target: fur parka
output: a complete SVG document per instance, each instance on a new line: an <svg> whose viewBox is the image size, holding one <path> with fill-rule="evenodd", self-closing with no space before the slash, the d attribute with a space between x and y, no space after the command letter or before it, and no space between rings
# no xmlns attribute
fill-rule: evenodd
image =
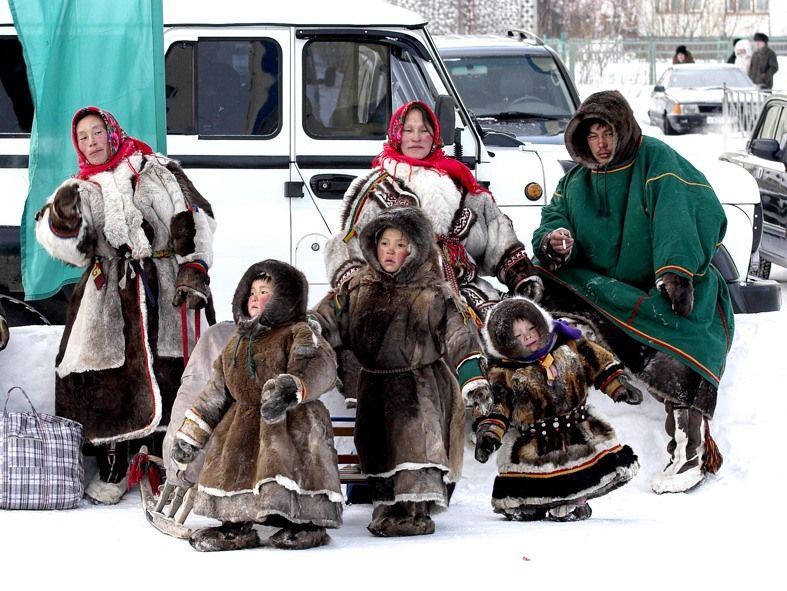
<svg viewBox="0 0 787 591"><path fill-rule="evenodd" d="M307 282L304 274L288 264L267 259L250 267L239 283L233 301L233 313L237 329L214 364L210 380L186 416L175 437L201 448L208 442L194 502L194 512L226 522L289 523L335 528L341 524L343 502L329 412L317 397L334 386L336 375L335 355L326 341L313 331L306 318ZM261 416L261 397L265 383L284 374L291 376L297 385L297 403L287 409L280 420L269 421ZM246 310L252 282L263 273L272 279L273 295L260 315L250 318Z"/></svg>
<svg viewBox="0 0 787 591"><path fill-rule="evenodd" d="M326 247L326 263L329 280L333 288L365 264L358 236L363 228L381 212L395 206L417 206L423 211L434 230L433 241L441 251L445 278L461 291L462 296L481 318L500 296L498 290L482 277L493 277L512 291L534 272L524 246L517 237L510 219L498 207L489 193L462 194L449 176L428 168L408 165L385 159L382 167L354 180L344 197L340 231L330 239Z"/></svg>
<svg viewBox="0 0 787 591"><path fill-rule="evenodd" d="M547 312L529 300L517 297L504 300L493 308L483 331L493 403L488 415L476 420L476 429L493 428L502 443L497 456L498 473L493 487L492 502L495 511L501 513L517 508L547 508L602 495L628 482L638 471L637 458L629 446L620 444L611 425L588 404L588 391L592 386L613 397L620 384L621 364L607 349L553 319ZM534 353L524 350L514 335L513 323L518 319L529 320L538 330L540 339Z"/></svg>
<svg viewBox="0 0 787 591"><path fill-rule="evenodd" d="M374 502L388 504L404 501L427 501L443 507L448 504L449 490L461 475L465 408L454 368L477 364L480 357L479 336L452 289L443 279L433 242L433 229L421 210L413 207L387 209L366 224L358 240L362 255L369 264L326 296L314 313L323 327L323 333L334 347L347 347L356 355L361 365L356 415L355 440L363 472L369 476ZM409 237L411 250L398 273L392 275L383 270L376 258L376 237L388 227L399 229Z"/></svg>
<svg viewBox="0 0 787 591"><path fill-rule="evenodd" d="M177 163L157 154L143 156L139 151L115 168L94 175L86 180L69 179L60 186L37 215L36 238L53 257L85 270L70 299L65 328L56 360L56 413L84 424L86 438L94 445L140 438L167 424L184 365L180 312L173 302L178 285L188 285L190 276L202 291L207 290L207 269L212 265L212 239L215 226L211 206L196 190ZM64 195L77 204L74 219L66 220L55 205ZM194 345L193 325L189 327L190 346Z"/></svg>

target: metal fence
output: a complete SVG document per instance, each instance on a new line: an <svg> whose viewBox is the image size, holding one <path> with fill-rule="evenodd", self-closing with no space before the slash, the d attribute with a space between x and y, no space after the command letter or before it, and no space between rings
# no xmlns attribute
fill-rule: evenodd
<svg viewBox="0 0 787 591"><path fill-rule="evenodd" d="M759 117L764 103L771 93L767 91L757 90L732 90L725 87L722 104L723 120L725 128L734 133L739 133L749 137Z"/></svg>

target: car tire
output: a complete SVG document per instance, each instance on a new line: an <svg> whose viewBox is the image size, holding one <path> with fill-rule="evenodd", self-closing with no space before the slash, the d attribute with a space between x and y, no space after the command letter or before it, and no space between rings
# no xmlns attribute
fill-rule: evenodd
<svg viewBox="0 0 787 591"><path fill-rule="evenodd" d="M663 117L662 124L662 129L665 136L669 136L674 135L677 133L674 129L669 122L666 112Z"/></svg>
<svg viewBox="0 0 787 591"><path fill-rule="evenodd" d="M764 279L768 279L770 277L771 267L771 261L765 260L760 258L759 264L756 270L755 275L756 277Z"/></svg>

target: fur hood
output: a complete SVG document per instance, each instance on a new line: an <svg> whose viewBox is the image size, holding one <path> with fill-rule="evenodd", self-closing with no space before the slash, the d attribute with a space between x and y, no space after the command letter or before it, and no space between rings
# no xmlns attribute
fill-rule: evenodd
<svg viewBox="0 0 787 591"><path fill-rule="evenodd" d="M396 283L404 284L409 282L421 274L421 269L426 262L437 265L434 246L434 237L432 225L421 210L417 207L395 207L383 211L363 228L359 237L362 253L371 268L381 275L392 277ZM377 258L377 240L384 229L392 228L400 231L408 237L410 242L410 250L399 272L393 275L383 270Z"/></svg>
<svg viewBox="0 0 787 591"><path fill-rule="evenodd" d="M269 259L254 264L243 275L234 294L232 305L233 317L240 333L258 332L261 328L268 328L305 320L308 296L308 283L303 273L289 264L277 260ZM248 298L253 281L262 274L266 274L271 277L274 291L263 312L253 319L248 316L247 307Z"/></svg>
<svg viewBox="0 0 787 591"><path fill-rule="evenodd" d="M529 357L532 353L524 348L514 336L513 325L514 321L521 319L530 320L538 331L540 337L537 347L537 351L547 347L552 337L553 330L553 318L548 312L527 298L521 297L513 297L501 301L495 305L487 318L483 331L483 335L487 351L490 355L498 358L521 359Z"/></svg>
<svg viewBox="0 0 787 591"><path fill-rule="evenodd" d="M621 93L617 91L602 91L590 95L582 104L570 120L565 131L565 142L567 150L574 160L583 166L593 169L599 167L587 143L587 136L589 128L592 124L602 122L611 126L615 136L615 152L606 169L630 159L638 151L642 133L631 108Z"/></svg>

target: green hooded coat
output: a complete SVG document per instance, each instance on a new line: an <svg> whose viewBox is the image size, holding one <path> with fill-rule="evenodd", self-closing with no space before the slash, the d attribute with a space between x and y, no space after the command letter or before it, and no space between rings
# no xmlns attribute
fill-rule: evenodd
<svg viewBox="0 0 787 591"><path fill-rule="evenodd" d="M571 121L565 133L567 148L579 165L563 176L550 203L542 211L541 226L534 232L533 247L540 260L537 268L544 276L565 286L595 307L632 338L674 357L717 387L733 337L734 320L726 283L711 261L725 233L726 219L722 206L706 178L685 159L659 139L643 136L628 104L618 92L602 92L588 98ZM666 272L692 279L694 288L694 307L686 318L673 313L669 299L656 288L656 281ZM614 129L616 142L613 158L605 167L598 166L586 141L589 126L603 121ZM567 261L560 266L543 255L547 234L560 227L568 229L576 241Z"/></svg>

